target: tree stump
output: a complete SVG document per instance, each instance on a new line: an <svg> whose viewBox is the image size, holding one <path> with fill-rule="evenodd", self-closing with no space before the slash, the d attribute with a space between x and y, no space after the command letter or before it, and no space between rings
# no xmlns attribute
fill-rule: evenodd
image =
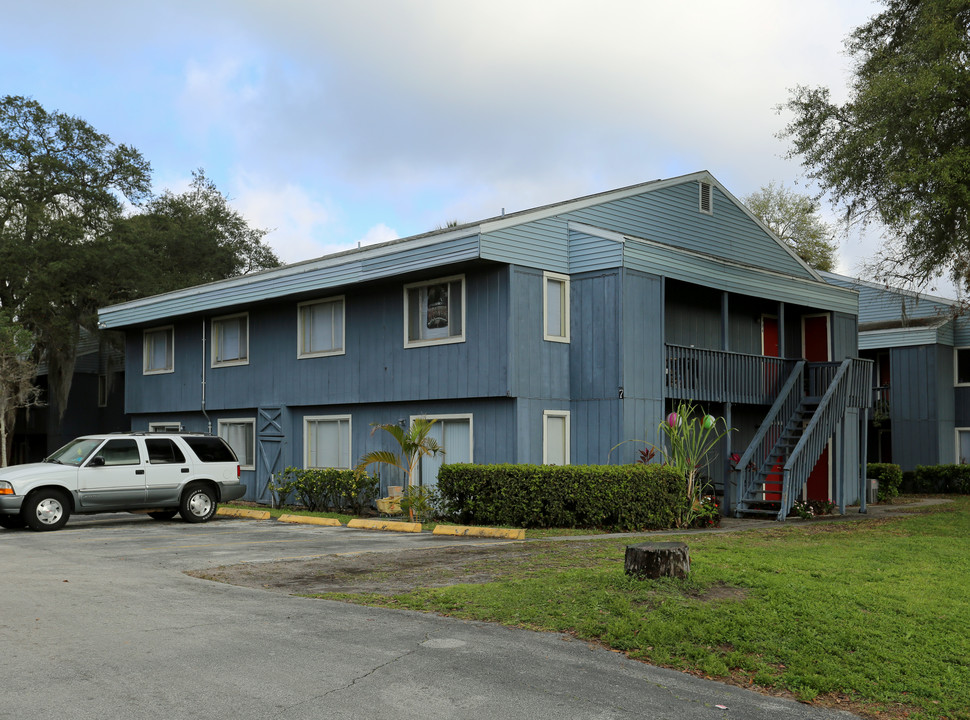
<svg viewBox="0 0 970 720"><path fill-rule="evenodd" d="M671 577L686 578L690 571L689 550L685 543L677 542L653 542L627 546L625 554L625 573L642 579L647 578Z"/></svg>

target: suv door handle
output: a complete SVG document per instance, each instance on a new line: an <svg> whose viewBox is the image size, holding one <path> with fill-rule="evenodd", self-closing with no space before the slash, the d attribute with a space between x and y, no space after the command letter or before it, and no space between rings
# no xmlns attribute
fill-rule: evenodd
<svg viewBox="0 0 970 720"><path fill-rule="evenodd" d="M189 470L191 469L185 467L181 468L181 473L186 474L187 474L191 471Z"/></svg>
<svg viewBox="0 0 970 720"><path fill-rule="evenodd" d="M145 470L143 469L136 469L135 472L136 475L143 475L145 474Z"/></svg>

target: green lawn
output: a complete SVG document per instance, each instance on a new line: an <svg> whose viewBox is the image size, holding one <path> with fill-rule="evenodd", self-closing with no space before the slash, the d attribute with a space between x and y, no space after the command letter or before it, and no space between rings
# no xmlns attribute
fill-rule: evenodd
<svg viewBox="0 0 970 720"><path fill-rule="evenodd" d="M970 718L970 498L955 498L955 502L903 518L838 523L822 522L722 535L692 535L681 538L690 545L692 573L688 581L637 581L622 572L625 541L541 542L518 545L519 563L468 569L494 572L495 582L421 590L397 596L339 595L344 600L569 633L628 653L631 657L742 684L790 691L802 700L830 704L883 717Z"/></svg>

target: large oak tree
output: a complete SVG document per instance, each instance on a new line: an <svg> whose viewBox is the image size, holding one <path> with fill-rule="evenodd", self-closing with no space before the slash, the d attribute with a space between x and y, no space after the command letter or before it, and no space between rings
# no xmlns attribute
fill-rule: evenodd
<svg viewBox="0 0 970 720"><path fill-rule="evenodd" d="M835 103L828 88L797 87L785 106L795 115L782 134L792 140L791 156L800 156L810 175L850 219L882 224L889 244L882 259L899 274L900 269L920 286L938 274L949 274L962 287L970 290L970 145L970 0L884 0L885 10L854 31L847 42L847 50L854 62L854 77L847 102Z"/></svg>
<svg viewBox="0 0 970 720"><path fill-rule="evenodd" d="M70 389L81 326L96 333L96 312L102 306L279 265L279 259L262 240L266 231L251 228L202 172L196 173L191 188L181 195L167 192L155 198L150 193L150 165L134 147L116 144L85 121L61 112L48 112L35 100L9 95L0 100L0 310L32 335L34 360L47 362L51 406L62 415Z"/></svg>

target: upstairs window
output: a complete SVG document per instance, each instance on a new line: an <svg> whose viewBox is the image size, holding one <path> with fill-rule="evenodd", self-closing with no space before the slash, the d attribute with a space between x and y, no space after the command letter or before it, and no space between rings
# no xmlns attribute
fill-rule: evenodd
<svg viewBox="0 0 970 720"><path fill-rule="evenodd" d="M960 348L955 348L954 353L955 385L962 386L970 385L970 347L962 347Z"/></svg>
<svg viewBox="0 0 970 720"><path fill-rule="evenodd" d="M239 365L248 363L248 313L212 319L212 366Z"/></svg>
<svg viewBox="0 0 970 720"><path fill-rule="evenodd" d="M345 324L345 309L344 296L300 304L298 309L299 339L298 357L303 358L344 354Z"/></svg>
<svg viewBox="0 0 970 720"><path fill-rule="evenodd" d="M546 272L543 276L544 293L543 300L544 330L544 339L548 341L569 343L569 276Z"/></svg>
<svg viewBox="0 0 970 720"><path fill-rule="evenodd" d="M143 368L143 374L149 374L170 373L174 371L174 331L172 326L152 329L144 331Z"/></svg>
<svg viewBox="0 0 970 720"><path fill-rule="evenodd" d="M427 282L406 285L404 289L405 333L405 347L461 342L465 341L464 330L464 275Z"/></svg>
<svg viewBox="0 0 970 720"><path fill-rule="evenodd" d="M713 214L713 191L712 184L708 182L699 182L699 211L706 214Z"/></svg>

